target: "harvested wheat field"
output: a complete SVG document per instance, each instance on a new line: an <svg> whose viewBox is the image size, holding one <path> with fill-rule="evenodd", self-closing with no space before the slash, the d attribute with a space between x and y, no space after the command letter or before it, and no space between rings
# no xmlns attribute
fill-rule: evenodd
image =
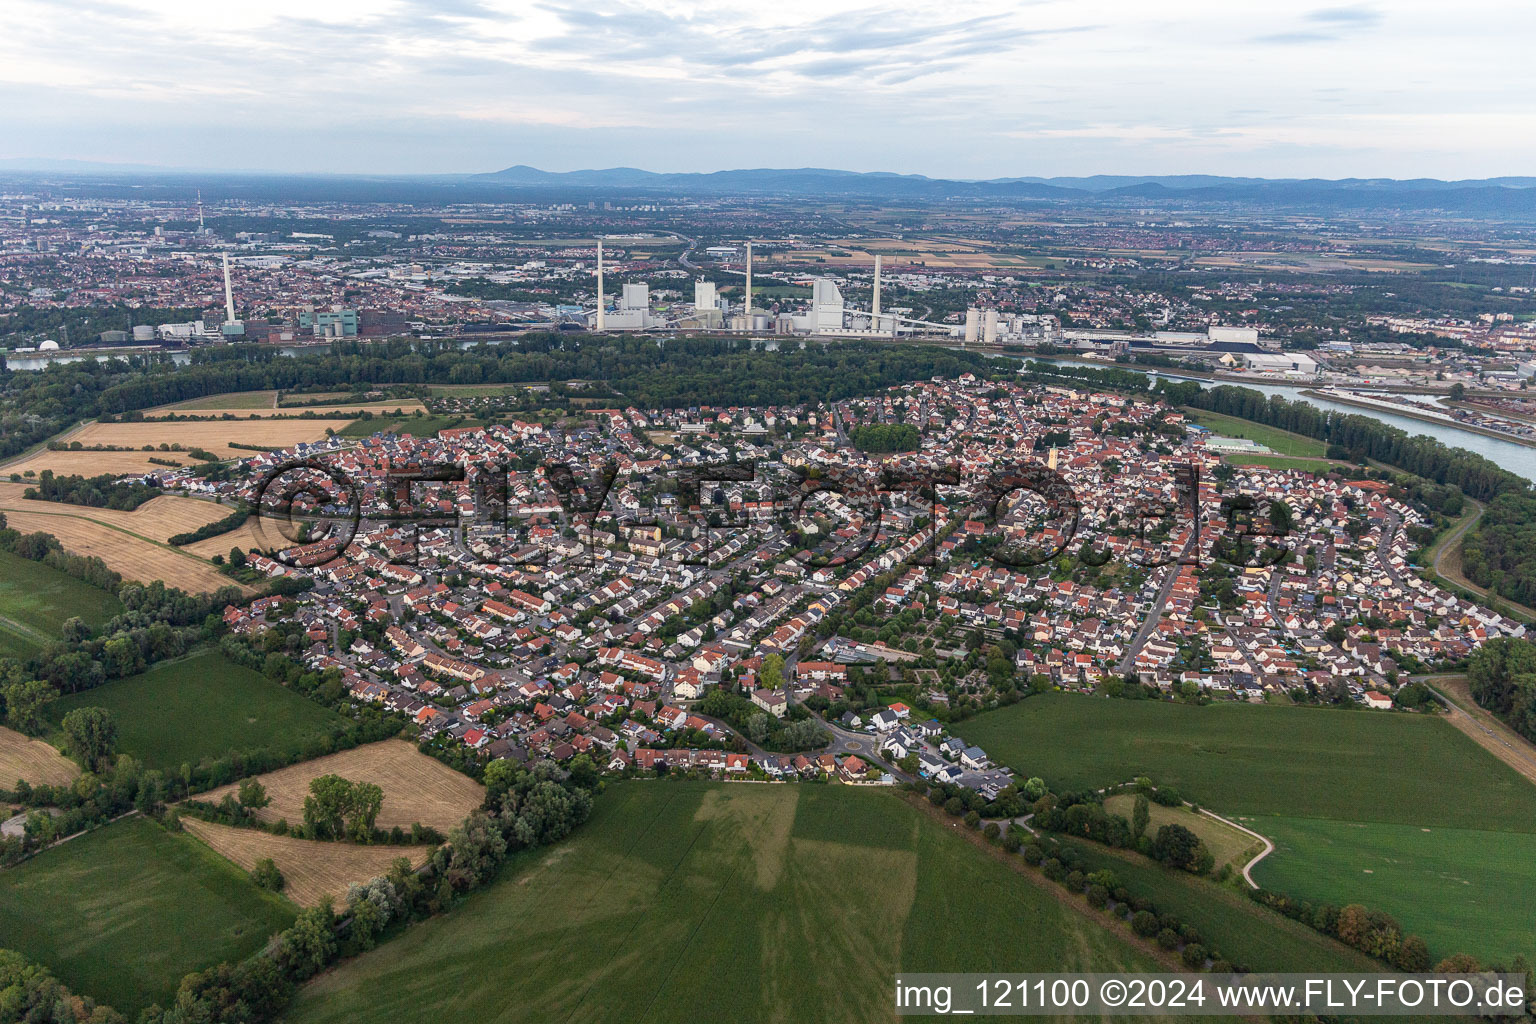
<svg viewBox="0 0 1536 1024"><path fill-rule="evenodd" d="M285 818L293 826L303 821L303 801L308 794L310 780L333 773L355 782L365 781L380 785L385 797L376 825L387 830L396 826L408 829L414 822L433 827L444 833L460 824L484 799L484 787L416 749L412 743L392 738L296 764L258 777L272 802L258 814L262 820L272 822ZM201 799L216 803L239 788L235 784L209 791Z"/></svg>
<svg viewBox="0 0 1536 1024"><path fill-rule="evenodd" d="M91 517L100 510L47 502L1 502L8 526L24 533L45 532L54 535L67 551L81 555L99 557L109 567L128 579L146 582L161 580L189 592L206 592L237 584L200 558L154 543ZM35 511L39 505L50 511Z"/></svg>
<svg viewBox="0 0 1536 1024"><path fill-rule="evenodd" d="M105 473L128 474L160 468L147 460L152 457L177 461L187 466L198 463L185 450L198 447L222 459L243 458L257 454L251 450L230 447L231 442L266 447L288 447L300 441L311 441L323 437L328 427L340 432L353 418L333 418L179 422L157 421L89 424L67 435L69 443L79 442L85 447L104 445L132 449L125 451L53 451L45 449L5 466L8 472L53 470L57 474L73 473L90 476ZM183 446L181 452L159 450L160 444ZM142 451L143 445L152 445L153 451Z"/></svg>
<svg viewBox="0 0 1536 1024"><path fill-rule="evenodd" d="M84 516L104 525L117 527L156 541L165 542L173 535L192 531L230 515L233 509L212 502L172 495L164 495L152 499L132 511L125 511L27 499L23 497L28 485L0 481L0 511L29 511L41 514L66 513Z"/></svg>
<svg viewBox="0 0 1536 1024"><path fill-rule="evenodd" d="M11 789L18 780L24 780L30 784L67 785L79 774L79 768L50 745L4 727L0 727L0 788Z"/></svg>
<svg viewBox="0 0 1536 1024"><path fill-rule="evenodd" d="M184 546L180 549L202 558L210 558L215 555L227 556L232 547L239 547L248 552L256 549L264 550L271 545L288 543L279 530L274 524L261 529L255 519L248 519L244 524L233 530Z"/></svg>
<svg viewBox="0 0 1536 1024"><path fill-rule="evenodd" d="M283 894L300 906L314 906L328 895L339 905L344 899L348 886L386 873L395 860L405 856L415 868L426 862L432 848L426 845L400 846L362 846L341 842L324 842L274 835L254 828L240 828L210 823L187 816L181 819L183 827L233 863L249 872L261 858L271 858L285 879Z"/></svg>

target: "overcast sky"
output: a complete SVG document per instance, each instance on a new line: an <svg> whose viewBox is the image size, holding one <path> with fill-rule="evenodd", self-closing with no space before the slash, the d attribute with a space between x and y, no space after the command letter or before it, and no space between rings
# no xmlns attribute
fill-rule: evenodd
<svg viewBox="0 0 1536 1024"><path fill-rule="evenodd" d="M1226 0L1099 0L873 4L823 0L759 2L500 0L269 0L216 5L168 0L0 0L0 158L57 158L209 168L381 173L490 171L521 162L552 170L625 165L663 171L812 166L964 177L1109 173L1204 173L1276 176L1474 177L1536 173L1536 5L1505 0L1408 0L1329 6Z"/></svg>

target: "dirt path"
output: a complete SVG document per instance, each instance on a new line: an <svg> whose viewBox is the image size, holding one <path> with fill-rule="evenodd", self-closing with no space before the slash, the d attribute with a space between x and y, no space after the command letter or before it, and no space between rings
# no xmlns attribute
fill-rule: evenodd
<svg viewBox="0 0 1536 1024"><path fill-rule="evenodd" d="M1440 693L1450 723L1531 782L1536 783L1536 748L1472 699L1466 675L1417 676Z"/></svg>
<svg viewBox="0 0 1536 1024"><path fill-rule="evenodd" d="M1515 602L1502 596L1490 595L1487 590L1470 581L1462 572L1462 542L1465 536L1481 517L1485 506L1468 498L1474 508L1473 514L1463 520L1437 545L1432 565L1433 572L1444 580L1467 591L1488 602L1496 602L1520 615L1536 620L1536 609Z"/></svg>

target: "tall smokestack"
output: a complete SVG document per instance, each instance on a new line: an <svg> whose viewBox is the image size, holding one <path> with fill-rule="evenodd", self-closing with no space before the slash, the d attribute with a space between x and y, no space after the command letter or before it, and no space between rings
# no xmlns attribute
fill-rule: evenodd
<svg viewBox="0 0 1536 1024"><path fill-rule="evenodd" d="M744 305L744 315L749 318L747 329L751 329L750 319L752 312L753 295L752 276L753 247L750 240L747 244L746 275L746 295Z"/></svg>
<svg viewBox="0 0 1536 1024"><path fill-rule="evenodd" d="M876 254L874 258L874 273L871 328L877 333L881 332L880 319L881 260L881 255Z"/></svg>
<svg viewBox="0 0 1536 1024"><path fill-rule="evenodd" d="M602 239L598 237L597 244L597 305L596 330L600 332L605 330L605 308L603 249Z"/></svg>
<svg viewBox="0 0 1536 1024"><path fill-rule="evenodd" d="M228 253L223 253L223 262L224 287L226 303L226 320L233 323L236 319L235 308L232 296L232 291Z"/></svg>

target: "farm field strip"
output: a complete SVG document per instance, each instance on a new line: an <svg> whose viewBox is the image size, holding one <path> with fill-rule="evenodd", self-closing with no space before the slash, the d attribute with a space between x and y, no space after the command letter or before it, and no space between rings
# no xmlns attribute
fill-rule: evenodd
<svg viewBox="0 0 1536 1024"><path fill-rule="evenodd" d="M180 407L164 406L144 411L145 421L163 421L175 416L220 417L228 415L243 423L266 419L291 420L298 417L298 422L309 422L304 415L329 418L354 417L365 411L378 415L400 413L410 415L418 411L426 412L426 406L417 399L405 399L348 403L344 401L320 405L282 405L274 407ZM204 421L199 420L180 420L182 424L190 426Z"/></svg>
<svg viewBox="0 0 1536 1024"><path fill-rule="evenodd" d="M1536 848L1536 786L1439 716L1228 703L1199 706L1057 694L1036 697L960 724L958 732L1019 772L1041 775L1061 790L1097 788L1141 773L1178 788L1182 796L1268 836L1277 848L1253 870L1255 882L1313 902L1359 902L1392 914L1423 934L1437 957L1461 950L1482 958L1536 953L1536 938L1529 921L1536 890L1528 865Z"/></svg>
<svg viewBox="0 0 1536 1024"><path fill-rule="evenodd" d="M41 504L69 511L76 507L57 503L32 502L26 509L3 508L9 526L24 533L45 532L53 535L71 553L97 557L126 578L143 582L165 580L190 592L211 591L227 586L240 586L237 582L221 574L208 562L120 527L109 525L82 513L93 510L48 512L35 511L30 506Z"/></svg>
<svg viewBox="0 0 1536 1024"><path fill-rule="evenodd" d="M347 962L301 989L287 1019L298 1024L366 1018L377 1024L416 1021L423 1004L445 1019L475 1013L494 999L499 1021L686 1022L710 1020L894 1021L890 979L899 970L1152 970L1157 963L1092 917L1074 910L888 792L841 786L779 786L636 781L616 784L599 797L592 820L559 846L515 855L498 880L446 915L413 927L380 949Z"/></svg>
<svg viewBox="0 0 1536 1024"><path fill-rule="evenodd" d="M233 509L211 501L166 494L152 498L132 511L31 499L24 496L29 484L0 481L0 511L29 511L41 514L68 514L84 517L162 543L178 533L189 532L227 516Z"/></svg>
<svg viewBox="0 0 1536 1024"><path fill-rule="evenodd" d="M348 886L385 874L397 859L404 857L416 868L425 863L431 851L430 846L367 846L348 843L306 840L290 836L276 836L258 829L233 827L204 821L188 816L181 819L184 828L242 870L251 871L261 858L271 858L285 879L283 894L301 907L313 906L329 895L337 906L343 905Z"/></svg>
<svg viewBox="0 0 1536 1024"><path fill-rule="evenodd" d="M176 422L161 420L88 424L68 436L69 443L80 442L83 446L108 445L130 449L126 451L53 451L46 448L7 466L7 471L23 473L51 469L56 473L100 474L146 472L157 467L148 458L172 459L189 466L198 463L185 449L201 448L222 459L243 458L255 453L249 450L231 447L231 443L281 447L322 438L328 427L340 432L350 418L311 418ZM180 452L158 450L160 445L180 444L184 450ZM155 450L143 451L143 445L150 445Z"/></svg>
<svg viewBox="0 0 1536 1024"><path fill-rule="evenodd" d="M258 777L272 802L258 814L261 819L272 823L284 818L294 827L303 821L303 805L312 779L334 773L356 782L371 782L380 786L386 795L376 824L385 829L399 826L408 830L413 823L431 826L446 834L483 802L485 789L478 783L425 754L403 739L388 739L298 763ZM200 798L215 803L239 788L233 784L204 793Z"/></svg>
<svg viewBox="0 0 1536 1024"><path fill-rule="evenodd" d="M29 737L0 725L0 788L11 789L19 779L34 785L68 785L79 773L79 767L47 742Z"/></svg>

